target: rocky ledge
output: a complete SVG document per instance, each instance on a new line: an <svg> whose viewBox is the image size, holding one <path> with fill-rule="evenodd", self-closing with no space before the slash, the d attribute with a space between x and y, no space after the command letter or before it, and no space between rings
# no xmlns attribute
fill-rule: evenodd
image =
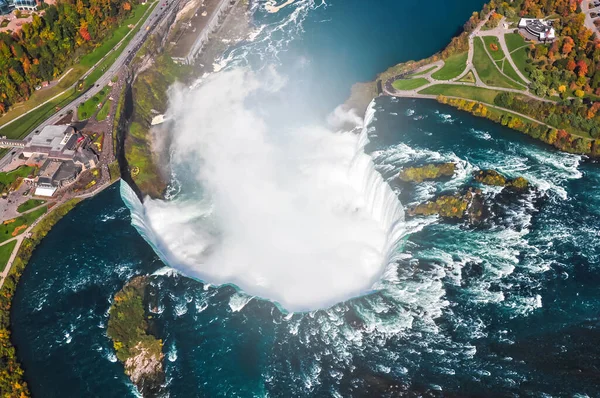
<svg viewBox="0 0 600 398"><path fill-rule="evenodd" d="M144 397L153 397L161 395L161 389L165 379L163 364L164 355L162 351L163 346L162 341L151 334L149 330L149 323L150 317L146 314L144 302L145 293L149 281L148 277L136 277L129 282L115 295L113 303L109 311L109 319L107 333L112 340L117 357L124 365L126 373Z"/></svg>
<svg viewBox="0 0 600 398"><path fill-rule="evenodd" d="M410 167L402 170L399 175L400 179L405 182L413 182L420 183L427 180L437 180L445 178L450 178L454 175L456 167L455 164L450 162L451 163L433 164L427 164L423 166L415 167Z"/></svg>

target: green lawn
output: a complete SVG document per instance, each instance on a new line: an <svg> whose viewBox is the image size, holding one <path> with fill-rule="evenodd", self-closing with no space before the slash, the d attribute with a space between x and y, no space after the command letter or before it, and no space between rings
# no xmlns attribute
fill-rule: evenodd
<svg viewBox="0 0 600 398"><path fill-rule="evenodd" d="M497 61L501 60L505 58L505 55L500 45L499 40L496 36L484 36L483 39L485 43L485 46L488 51L494 60ZM491 47L492 43L493 44L497 47L497 51L493 51Z"/></svg>
<svg viewBox="0 0 600 398"><path fill-rule="evenodd" d="M108 100L106 100L100 110L96 116L97 121L102 121L106 119L110 111L111 107L112 101Z"/></svg>
<svg viewBox="0 0 600 398"><path fill-rule="evenodd" d="M10 172L0 172L0 191L6 190L12 184L16 181L18 177L26 177L33 173L36 167L22 166Z"/></svg>
<svg viewBox="0 0 600 398"><path fill-rule="evenodd" d="M494 104L494 99L501 91L471 86L466 86L446 84L439 84L428 87L423 90L419 91L419 94L437 95L441 95L464 98L486 103L490 104Z"/></svg>
<svg viewBox="0 0 600 398"><path fill-rule="evenodd" d="M426 84L430 82L424 78L415 78L413 79L402 79L394 81L391 85L397 90L413 90Z"/></svg>
<svg viewBox="0 0 600 398"><path fill-rule="evenodd" d="M475 83L475 77L473 72L471 71L469 71L464 77L459 80L461 82Z"/></svg>
<svg viewBox="0 0 600 398"><path fill-rule="evenodd" d="M528 58L527 52L526 51L526 47L523 47L510 54L511 57L516 66L519 70L525 77L529 77L529 75L526 71L525 69L527 65L526 61Z"/></svg>
<svg viewBox="0 0 600 398"><path fill-rule="evenodd" d="M110 92L110 88L107 86L102 89L102 90L92 97L84 102L78 107L77 112L79 120L84 120L90 118L98 109L99 104L103 103Z"/></svg>
<svg viewBox="0 0 600 398"><path fill-rule="evenodd" d="M1 246L0 247L0 272L3 272L9 260L12 253L17 242L16 240Z"/></svg>
<svg viewBox="0 0 600 398"><path fill-rule="evenodd" d="M464 52L450 56L445 61L445 65L439 70L432 74L432 78L439 80L449 80L458 77L465 69L468 56L468 52Z"/></svg>
<svg viewBox="0 0 600 398"><path fill-rule="evenodd" d="M508 60L504 62L503 69L504 74L505 74L514 80L526 86L526 84L519 76L511 65L508 61Z"/></svg>
<svg viewBox="0 0 600 398"><path fill-rule="evenodd" d="M17 210L20 214L24 212L32 209L46 203L46 201L44 200L34 199L30 199L18 206Z"/></svg>
<svg viewBox="0 0 600 398"><path fill-rule="evenodd" d="M0 226L0 243L5 241L24 232L26 228L25 226L29 226L37 219L41 216L47 212L47 206L45 206L33 211L22 215L14 219L10 220L5 220ZM18 228L19 228L17 233L13 236L13 232Z"/></svg>
<svg viewBox="0 0 600 398"><path fill-rule="evenodd" d="M508 49L511 53L518 48L522 47L526 45L526 43L524 39L520 34L516 33L507 33L509 34L505 34L505 39Z"/></svg>
<svg viewBox="0 0 600 398"><path fill-rule="evenodd" d="M484 44L480 38L476 38L474 41L474 52L473 63L481 80L488 85L495 87L500 87L520 89L525 89L522 86L512 81L502 74L485 51Z"/></svg>
<svg viewBox="0 0 600 398"><path fill-rule="evenodd" d="M431 67L419 72L411 74L410 76L412 77L416 76L420 76L428 73L435 69L438 66L433 66Z"/></svg>

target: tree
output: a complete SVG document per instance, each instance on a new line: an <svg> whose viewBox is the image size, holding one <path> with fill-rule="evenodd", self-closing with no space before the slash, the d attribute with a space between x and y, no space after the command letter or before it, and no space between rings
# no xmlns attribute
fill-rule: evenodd
<svg viewBox="0 0 600 398"><path fill-rule="evenodd" d="M563 42L562 53L566 56L570 54L573 49L574 43L573 39L571 37L567 36L564 40Z"/></svg>
<svg viewBox="0 0 600 398"><path fill-rule="evenodd" d="M588 67L587 63L583 60L581 60L577 62L577 64L578 76L583 77L587 75L588 71Z"/></svg>
<svg viewBox="0 0 600 398"><path fill-rule="evenodd" d="M574 71L577 66L577 65L573 59L570 59L567 64L566 67L566 69L572 72Z"/></svg>
<svg viewBox="0 0 600 398"><path fill-rule="evenodd" d="M576 97L580 98L584 97L585 94L583 90L577 89L579 90L576 90L574 94L575 94Z"/></svg>

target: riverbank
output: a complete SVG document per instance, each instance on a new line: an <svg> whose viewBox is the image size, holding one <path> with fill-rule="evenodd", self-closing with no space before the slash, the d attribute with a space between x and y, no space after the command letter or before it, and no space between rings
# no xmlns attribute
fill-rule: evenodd
<svg viewBox="0 0 600 398"><path fill-rule="evenodd" d="M212 35L198 56L196 67L175 63L171 57L172 46L162 48L155 43L149 42L143 47L135 61L142 71L135 78L131 86L131 112L128 125L123 125L122 143L123 154L121 171L138 195L159 198L164 195L170 176L168 161L169 134L167 130L173 127L173 122L169 121L153 127L150 123L154 117L168 111L169 87L178 82L187 87L205 73L211 73L221 68L217 61L227 48L243 40L249 31L249 1L239 0L231 8L219 27Z"/></svg>
<svg viewBox="0 0 600 398"><path fill-rule="evenodd" d="M425 59L398 64L378 75L374 82L356 84L345 106L362 112L374 94L398 97L431 99L497 122L535 138L566 152L600 157L600 121L598 96L593 91L595 85L600 84L600 72L588 72L587 61L583 60L576 66L577 76L573 71L561 79L546 76L557 76L571 48L570 37L566 36L551 44L530 42L523 38L516 27L518 21L513 12L512 17L503 16L499 12L510 13L500 7L496 8L486 4L481 12L475 13L465 25L462 33L454 39L443 51ZM568 18L564 17L565 24L577 25ZM563 59L556 54L562 46ZM550 58L538 55L548 53L550 45ZM579 76L577 83L570 79ZM586 47L584 39L580 45ZM548 79L548 86L542 84Z"/></svg>

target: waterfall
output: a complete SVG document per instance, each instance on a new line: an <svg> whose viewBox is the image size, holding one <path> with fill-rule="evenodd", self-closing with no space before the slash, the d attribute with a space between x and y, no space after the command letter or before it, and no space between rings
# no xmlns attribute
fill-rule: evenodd
<svg viewBox="0 0 600 398"><path fill-rule="evenodd" d="M404 209L396 194L378 171L371 156L365 152L376 107L372 101L366 113L361 134L357 137L348 132L338 135L325 131L328 136L321 156L329 156L325 162L316 156L313 173L326 176L327 188L311 184L313 180L298 178L299 185L310 190L299 196L300 201L287 201L288 185L278 185L277 179L268 179L271 168L262 169L268 178L260 180L257 172L257 182L275 189L253 191L254 183L242 186L256 204L272 201L281 218L292 222L283 227L271 219L272 227L256 224L257 208L249 208L245 201L228 203L227 198L235 198L238 191L226 191L224 206L230 211L221 214L237 214L220 225L212 223L213 208L192 195L178 195L168 200L140 200L126 182L121 182L121 196L131 212L132 224L166 264L191 277L217 285L234 284L246 294L281 303L282 307L292 311L302 311L328 307L352 297L360 296L379 288L382 275L389 273L401 254L401 240L416 229L414 224L405 222ZM304 200L314 194L328 196L310 204L309 225L298 221L297 212L306 211ZM249 153L261 166L263 145ZM305 152L312 148L311 137L297 135L308 142ZM255 236L270 236L272 240L255 240ZM289 268L282 274L281 263L287 263ZM219 169L227 182L228 174ZM347 266L354 267L354 272L348 272ZM306 286L314 289L307 295ZM283 207L277 202L283 199Z"/></svg>
<svg viewBox="0 0 600 398"><path fill-rule="evenodd" d="M404 222L404 209L396 194L375 167L372 157L365 152L365 148L370 142L368 137L369 127L374 118L375 112L375 99L369 105L364 118L363 127L358 140L356 153L350 167L350 177L355 188L365 196L365 205L373 218L378 221L387 234L386 244L382 250L389 262L390 252L395 249L398 243L407 233Z"/></svg>

